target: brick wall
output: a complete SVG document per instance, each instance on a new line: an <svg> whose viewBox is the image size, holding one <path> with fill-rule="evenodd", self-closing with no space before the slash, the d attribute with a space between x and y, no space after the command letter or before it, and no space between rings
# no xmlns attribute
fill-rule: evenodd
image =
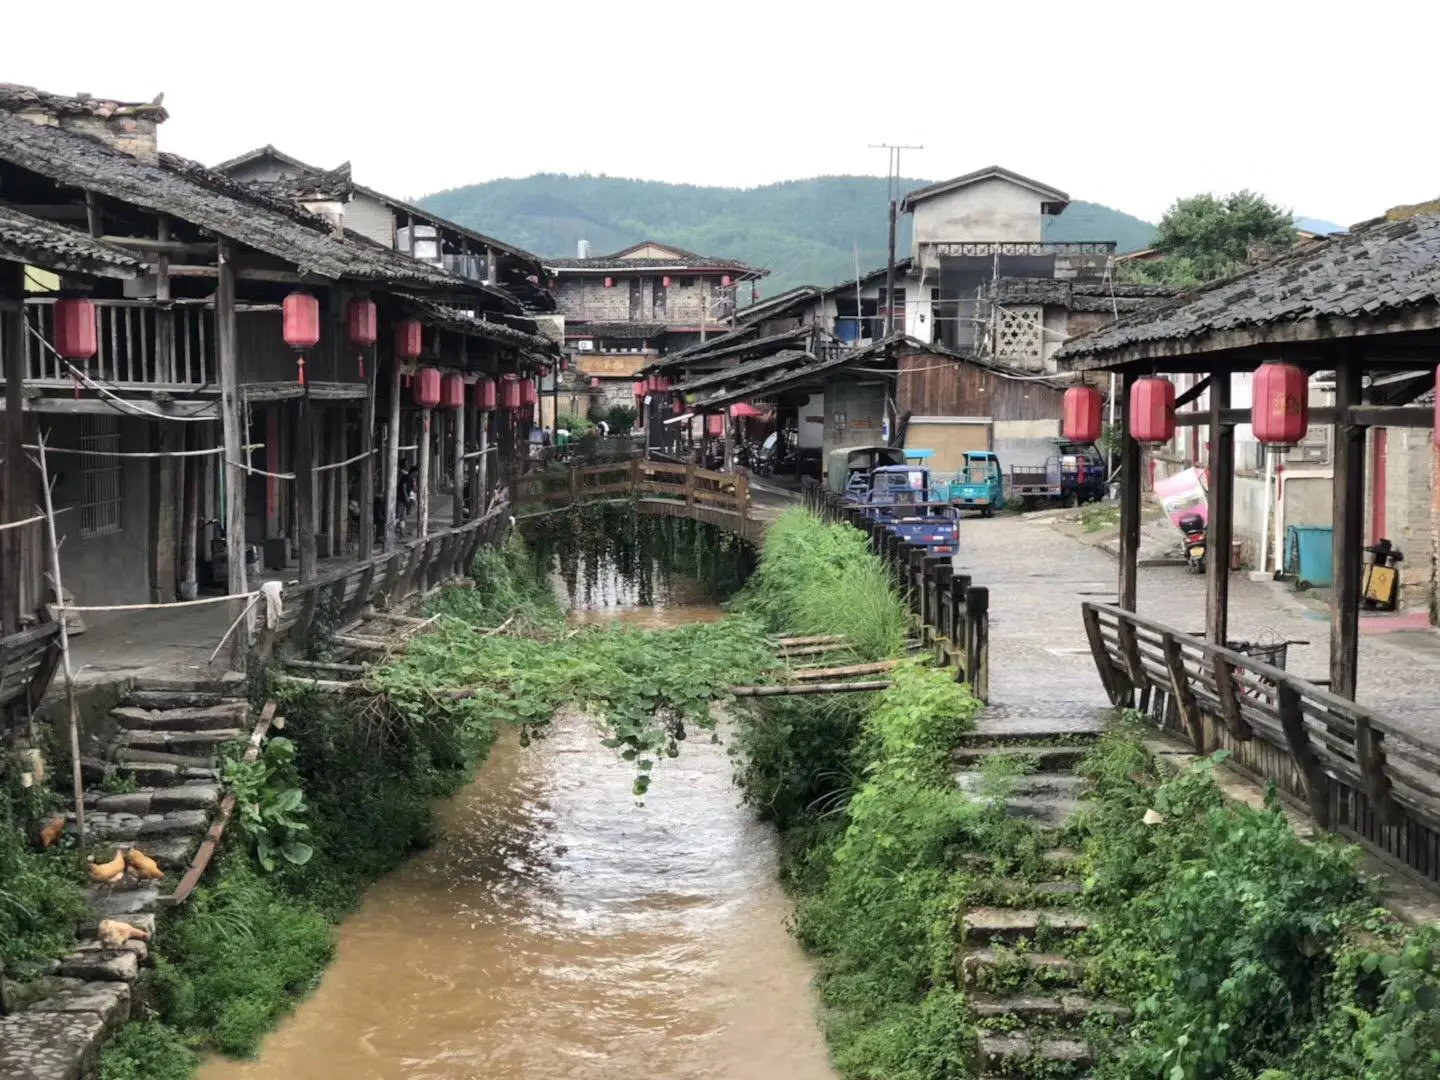
<svg viewBox="0 0 1440 1080"><path fill-rule="evenodd" d="M637 275L627 275L622 272L611 274L613 285L606 289L603 274L567 275L562 272L555 286L556 305L567 318L592 322L631 322L631 283ZM706 298L718 288L719 278L684 279L672 275L670 288L665 290L660 276L638 275L641 283L638 322L662 322L672 325L695 326L700 324ZM704 318L708 326L716 324L722 312L715 306ZM655 304L656 293L663 296L663 307L658 309Z"/></svg>
<svg viewBox="0 0 1440 1080"><path fill-rule="evenodd" d="M1432 601L1435 578L1433 555L1435 540L1435 523L1432 509L1433 489L1433 433L1428 429L1396 429L1388 429L1386 459L1385 536L1406 555L1401 567L1402 603L1407 607L1428 607ZM1367 542L1372 538L1367 530Z"/></svg>

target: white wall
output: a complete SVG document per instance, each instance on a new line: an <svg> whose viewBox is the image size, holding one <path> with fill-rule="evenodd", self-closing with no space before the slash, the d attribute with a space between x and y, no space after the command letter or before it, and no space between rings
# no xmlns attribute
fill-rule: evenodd
<svg viewBox="0 0 1440 1080"><path fill-rule="evenodd" d="M913 230L912 253L918 254L921 244L972 241L978 242L1011 241L1037 242L1041 240L1042 198L1034 191L1000 178L992 178L920 201L913 208Z"/></svg>
<svg viewBox="0 0 1440 1080"><path fill-rule="evenodd" d="M395 225L393 213L387 204L364 195L358 194L344 207L344 226L386 247L395 247L394 229Z"/></svg>

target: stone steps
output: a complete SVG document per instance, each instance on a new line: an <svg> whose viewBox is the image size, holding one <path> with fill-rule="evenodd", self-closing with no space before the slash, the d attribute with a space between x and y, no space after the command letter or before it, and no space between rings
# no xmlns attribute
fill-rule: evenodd
<svg viewBox="0 0 1440 1080"><path fill-rule="evenodd" d="M1055 953L984 948L976 948L963 953L960 962L961 981L965 986L992 993L1003 990L1072 989L1078 987L1084 974L1084 964L1080 961Z"/></svg>
<svg viewBox="0 0 1440 1080"><path fill-rule="evenodd" d="M118 769L131 778L139 787L156 789L164 787L217 782L219 777L218 769L201 766L185 766L172 762L128 760L118 766L112 765L112 771ZM207 760L197 758L187 759L196 761Z"/></svg>
<svg viewBox="0 0 1440 1080"><path fill-rule="evenodd" d="M993 996L985 994L976 994L970 998L970 1007L982 1027L1004 1022L1013 1028L1015 1022L1024 1027L1073 1028L1079 1026L1092 1016L1110 1016L1122 1021L1129 1018L1129 1010L1109 1003L1099 1002L1078 994Z"/></svg>
<svg viewBox="0 0 1440 1080"><path fill-rule="evenodd" d="M1003 757L1019 757L1033 760L1037 772L1062 772L1073 770L1090 749L1090 744L1045 745L1017 742L996 745L960 746L955 750L953 759L956 765L965 769L980 770L989 759Z"/></svg>
<svg viewBox="0 0 1440 1080"><path fill-rule="evenodd" d="M186 709L217 706L234 699L234 695L215 690L189 689L178 689L171 687L166 689L130 690L121 705L152 710Z"/></svg>
<svg viewBox="0 0 1440 1080"><path fill-rule="evenodd" d="M109 813L124 813L142 815L186 809L210 809L218 805L220 794L219 785L212 783L185 783L172 786L140 788L130 792L108 793L96 790L85 792L86 809Z"/></svg>
<svg viewBox="0 0 1440 1080"><path fill-rule="evenodd" d="M1082 1040L1022 1029L1004 1034L982 1035L979 1040L978 1054L981 1066L997 1077L1028 1077L1041 1076L1049 1078L1077 1077L1094 1062L1090 1047Z"/></svg>
<svg viewBox="0 0 1440 1080"><path fill-rule="evenodd" d="M119 706L109 712L121 730L129 731L148 730L166 730L178 732L191 732L238 728L246 722L249 712L248 702L240 701L226 701L219 704L191 708L153 709L130 705Z"/></svg>
<svg viewBox="0 0 1440 1080"><path fill-rule="evenodd" d="M128 755L136 751L161 752L180 755L213 754L222 744L241 737L244 733L238 728L230 727L199 731L144 730L123 730L117 733L112 745L115 749Z"/></svg>
<svg viewBox="0 0 1440 1080"><path fill-rule="evenodd" d="M1059 829L1081 808L1084 783L1079 777L1067 773L1049 772L1015 777L1005 782L1008 792L1002 799L1007 815L1032 821L1045 829ZM982 772L959 771L954 774L957 787L981 800L995 801L985 790L990 782Z"/></svg>
<svg viewBox="0 0 1440 1080"><path fill-rule="evenodd" d="M145 839L202 833L209 827L209 812L203 809L181 809L162 813L137 814L96 811L86 815L87 840L105 843L138 842L143 850ZM67 831L75 833L74 811L67 813Z"/></svg>
<svg viewBox="0 0 1440 1080"><path fill-rule="evenodd" d="M961 926L965 941L977 946L998 944L1012 946L1021 941L1035 942L1041 939L1056 941L1075 938L1089 927L1089 921L1084 915L1067 908L1033 909L990 907L972 907L961 916Z"/></svg>
<svg viewBox="0 0 1440 1080"><path fill-rule="evenodd" d="M134 769L140 765L168 765L176 767L187 777L192 776L199 778L199 773L216 776L217 755L213 753L202 755L187 754L141 748L132 748L126 747L113 750L117 755L117 763Z"/></svg>
<svg viewBox="0 0 1440 1080"><path fill-rule="evenodd" d="M220 693L236 698L245 697L246 676L243 672L227 671L216 677L207 675L190 678L176 677L153 678L149 677L138 677L130 684L130 692L187 692Z"/></svg>

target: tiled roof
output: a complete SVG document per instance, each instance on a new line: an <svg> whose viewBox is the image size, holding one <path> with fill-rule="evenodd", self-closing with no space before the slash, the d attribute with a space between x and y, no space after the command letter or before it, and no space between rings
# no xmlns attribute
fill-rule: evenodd
<svg viewBox="0 0 1440 1080"><path fill-rule="evenodd" d="M1147 356L1163 356L1167 347L1188 355L1284 338L1270 331L1298 323L1327 324L1314 327L1313 339L1333 336L1336 321L1362 322L1406 310L1432 309L1432 320L1440 319L1440 204L1403 209L1323 243L1302 245L1268 263L1125 316L1109 326L1065 343L1056 356L1080 368L1121 361L1120 351L1144 346Z"/></svg>
<svg viewBox="0 0 1440 1080"><path fill-rule="evenodd" d="M80 273L106 277L134 277L142 268L140 262L125 250L61 225L36 218L0 204L0 259L21 262L51 271Z"/></svg>
<svg viewBox="0 0 1440 1080"><path fill-rule="evenodd" d="M666 323L624 322L588 322L576 320L568 320L566 326L567 336L588 336L629 340L642 340L664 336L670 330Z"/></svg>
<svg viewBox="0 0 1440 1080"><path fill-rule="evenodd" d="M998 165L994 165L916 189L906 194L900 204L901 213L912 211L915 203L973 184L993 179L1001 179L1029 189L1042 197L1052 209L1046 213L1059 213L1071 201L1068 194L1037 181L1028 178Z"/></svg>
<svg viewBox="0 0 1440 1080"><path fill-rule="evenodd" d="M718 371L700 375L676 384L673 389L678 392L689 393L730 383L735 380L773 371L780 368L815 360L812 355L802 350L784 349L769 355Z"/></svg>
<svg viewBox="0 0 1440 1080"><path fill-rule="evenodd" d="M1166 286L1112 281L1080 281L1071 279L1018 277L1003 277L995 280L990 289L990 297L998 304L1030 304L1062 307L1072 311L1093 312L1134 311L1175 295L1177 290Z"/></svg>
<svg viewBox="0 0 1440 1080"><path fill-rule="evenodd" d="M0 82L0 111L19 112L35 110L55 114L88 115L103 119L113 117L144 116L162 123L169 116L162 104L163 94L148 103L123 102L97 98L87 93L70 96L57 94L18 84Z"/></svg>
<svg viewBox="0 0 1440 1080"><path fill-rule="evenodd" d="M462 311L419 297L400 294L406 308L426 324L457 333L510 345L535 353L555 353L559 349L555 342L538 334L515 328L498 322L481 319ZM527 319L527 324L534 325Z"/></svg>

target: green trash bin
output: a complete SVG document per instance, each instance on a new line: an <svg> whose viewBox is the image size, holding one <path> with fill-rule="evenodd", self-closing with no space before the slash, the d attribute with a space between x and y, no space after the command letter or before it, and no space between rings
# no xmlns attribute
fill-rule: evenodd
<svg viewBox="0 0 1440 1080"><path fill-rule="evenodd" d="M1291 525L1287 527L1284 567L1285 574L1293 580L1297 590L1315 587L1329 587L1332 583L1332 560L1333 530L1331 526Z"/></svg>

